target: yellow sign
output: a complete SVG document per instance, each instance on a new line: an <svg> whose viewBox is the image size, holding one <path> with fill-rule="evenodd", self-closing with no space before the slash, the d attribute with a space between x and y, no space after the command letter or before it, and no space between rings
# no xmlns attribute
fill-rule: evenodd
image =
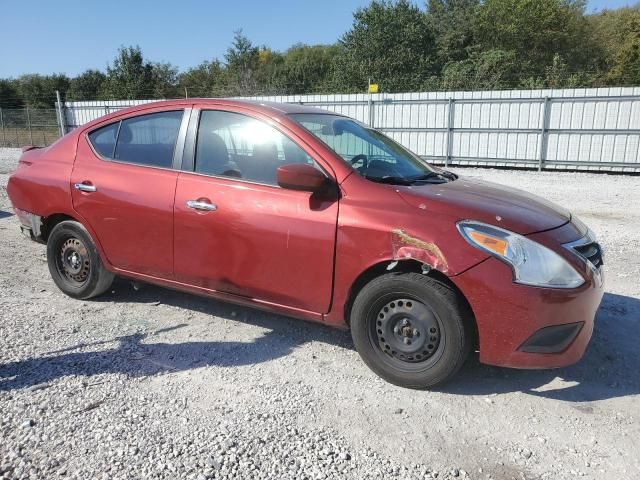
<svg viewBox="0 0 640 480"><path fill-rule="evenodd" d="M372 84L369 84L368 89L368 93L378 93L379 91L379 85L376 83Z"/></svg>

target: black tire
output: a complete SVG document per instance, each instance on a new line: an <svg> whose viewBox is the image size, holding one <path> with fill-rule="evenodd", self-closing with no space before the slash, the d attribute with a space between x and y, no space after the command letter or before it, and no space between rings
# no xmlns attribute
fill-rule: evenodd
<svg viewBox="0 0 640 480"><path fill-rule="evenodd" d="M357 295L350 316L351 333L356 348L363 360L376 374L393 384L408 388L423 389L435 386L448 380L458 371L465 361L472 345L473 319L466 304L452 288L431 277L416 273L394 273L381 276L368 283Z"/></svg>
<svg viewBox="0 0 640 480"><path fill-rule="evenodd" d="M47 260L50 273L57 287L71 297L79 299L88 299L102 294L111 286L115 275L104 268L98 252L92 238L82 224L71 220L58 223L52 230L47 241Z"/></svg>

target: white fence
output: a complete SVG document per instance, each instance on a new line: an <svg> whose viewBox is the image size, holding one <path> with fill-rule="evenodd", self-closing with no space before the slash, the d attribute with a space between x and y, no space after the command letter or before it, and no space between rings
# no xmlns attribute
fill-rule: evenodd
<svg viewBox="0 0 640 480"><path fill-rule="evenodd" d="M542 169L569 169L640 172L640 87L618 88L460 92L440 92L393 94L303 95L258 97L254 99L305 104L353 117L386 133L416 153L436 164L459 165L530 167ZM68 127L73 128L115 110L149 101L109 101L105 102L65 102L64 117Z"/></svg>

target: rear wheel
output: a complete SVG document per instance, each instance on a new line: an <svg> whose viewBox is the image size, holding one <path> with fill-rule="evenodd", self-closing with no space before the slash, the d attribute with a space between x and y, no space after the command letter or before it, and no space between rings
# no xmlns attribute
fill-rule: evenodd
<svg viewBox="0 0 640 480"><path fill-rule="evenodd" d="M412 388L428 388L444 382L456 373L465 361L471 347L471 315L458 294L445 284L425 275L415 273L385 274L373 280L362 289L356 298L351 313L351 333L357 350L367 365L381 377L396 385Z"/></svg>
<svg viewBox="0 0 640 480"><path fill-rule="evenodd" d="M103 265L95 245L86 229L79 222L69 220L61 222L55 226L48 237L47 246L47 256L48 266L52 277L58 288L71 297L81 299L86 299L97 296L105 292L112 285L114 274L106 270Z"/></svg>

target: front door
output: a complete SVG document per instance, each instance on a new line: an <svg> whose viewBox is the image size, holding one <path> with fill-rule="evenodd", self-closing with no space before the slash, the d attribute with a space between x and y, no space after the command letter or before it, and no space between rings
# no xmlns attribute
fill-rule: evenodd
<svg viewBox="0 0 640 480"><path fill-rule="evenodd" d="M194 158L194 172L183 172L179 175L175 199L175 270L176 280L193 285L258 300L319 313L327 312L331 301L335 239L339 201L316 199L311 193L282 189L276 184L276 169L281 163L306 162L317 166L311 156L283 133L260 120L238 113L205 109L200 115Z"/></svg>

